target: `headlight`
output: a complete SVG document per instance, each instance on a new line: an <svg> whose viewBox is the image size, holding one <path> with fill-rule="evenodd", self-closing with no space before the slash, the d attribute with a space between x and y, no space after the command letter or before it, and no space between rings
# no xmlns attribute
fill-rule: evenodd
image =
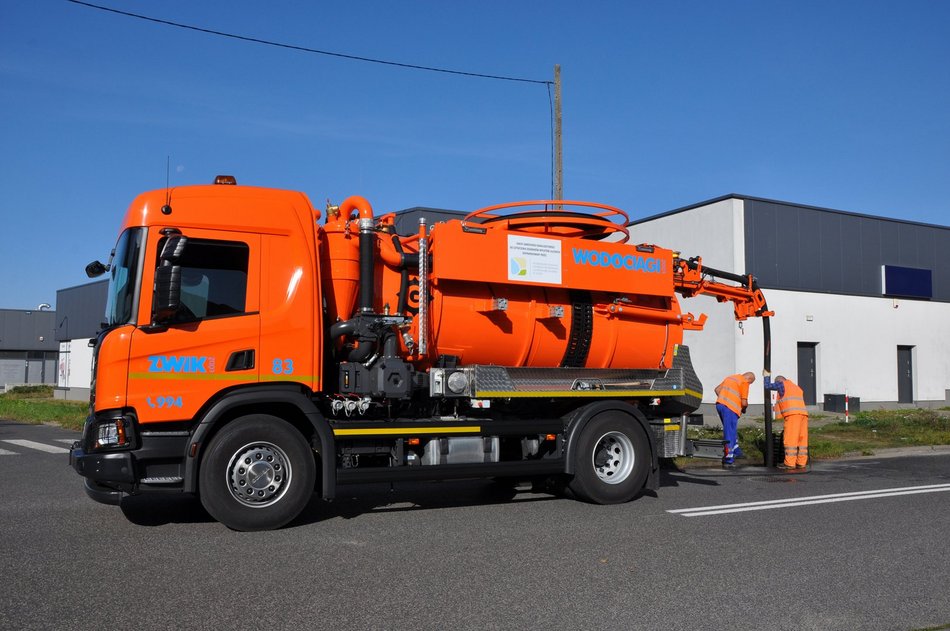
<svg viewBox="0 0 950 631"><path fill-rule="evenodd" d="M125 416L98 419L91 428L90 436L93 450L106 450L119 449L131 447L133 435L131 428L131 419Z"/></svg>

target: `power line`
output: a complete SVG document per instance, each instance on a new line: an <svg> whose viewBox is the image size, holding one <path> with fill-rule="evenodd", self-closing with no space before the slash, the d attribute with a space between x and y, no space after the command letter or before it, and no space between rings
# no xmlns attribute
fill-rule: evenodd
<svg viewBox="0 0 950 631"><path fill-rule="evenodd" d="M469 72L376 59L294 45L198 27L129 12L78 0L67 0L68 2L86 7L155 23L236 40L281 48L290 50L397 67L471 77L543 85L547 88L550 113L551 137L551 156L552 198L554 197L555 179L555 118L554 103L552 102L551 87L555 82L551 81Z"/></svg>
<svg viewBox="0 0 950 631"><path fill-rule="evenodd" d="M229 33L194 26L146 16L77 0L67 0L67 2L99 10L156 23L237 40L266 45L303 52L384 65L449 74L489 79L544 85L549 86L554 82L549 81L462 71L383 60L316 49Z"/></svg>

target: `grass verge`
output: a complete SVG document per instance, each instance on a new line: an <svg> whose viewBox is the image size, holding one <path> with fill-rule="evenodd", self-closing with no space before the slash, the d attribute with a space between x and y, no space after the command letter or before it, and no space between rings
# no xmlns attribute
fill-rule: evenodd
<svg viewBox="0 0 950 631"><path fill-rule="evenodd" d="M11 420L34 424L52 422L68 429L81 430L89 409L89 404L85 402L60 400L52 399L52 386L19 386L6 393L0 395L0 419Z"/></svg>
<svg viewBox="0 0 950 631"><path fill-rule="evenodd" d="M832 459L851 454L873 455L876 450L887 448L928 445L950 445L950 415L941 410L917 409L900 410L880 410L860 412L848 424L842 421L818 424L809 427L809 456L814 459ZM748 460L764 461L765 438L764 421L760 421L761 425L738 428L739 442ZM690 438L722 439L721 429L704 427L690 429ZM826 421L827 417L815 414L810 421Z"/></svg>

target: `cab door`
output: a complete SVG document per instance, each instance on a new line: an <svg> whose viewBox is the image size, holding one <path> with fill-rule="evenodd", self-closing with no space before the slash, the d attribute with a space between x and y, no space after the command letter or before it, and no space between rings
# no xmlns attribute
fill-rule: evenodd
<svg viewBox="0 0 950 631"><path fill-rule="evenodd" d="M193 419L203 405L222 390L259 381L260 314L260 235L212 230L151 228L148 235L138 325L132 336L128 380L128 405L136 410L141 423ZM186 238L174 263L180 267L180 306L157 326L153 324L153 289L162 251L168 239L179 235Z"/></svg>

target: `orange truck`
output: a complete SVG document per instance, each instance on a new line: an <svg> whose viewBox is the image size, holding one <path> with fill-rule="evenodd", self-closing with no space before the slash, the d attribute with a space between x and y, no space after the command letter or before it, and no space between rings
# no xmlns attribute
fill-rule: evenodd
<svg viewBox="0 0 950 631"><path fill-rule="evenodd" d="M628 245L627 216L617 208L584 202L540 201L491 207L429 226L423 218L414 234L397 234L394 213L376 216L368 201L356 195L320 213L303 193L238 185L232 176L219 176L214 184L144 192L128 207L110 263L91 262L88 275L110 274L105 326L96 339L90 415L69 459L93 500L116 505L125 494L196 493L211 516L236 531L280 528L300 514L315 493L332 500L341 484L483 477L516 480L551 480L580 500L619 504L657 487L659 459L690 452L685 425L702 400L702 390L682 341L684 329L701 329L705 318L682 312L676 295L708 294L734 303L736 319L770 314L753 278L722 273L730 283L715 280L701 262L655 245Z"/></svg>

